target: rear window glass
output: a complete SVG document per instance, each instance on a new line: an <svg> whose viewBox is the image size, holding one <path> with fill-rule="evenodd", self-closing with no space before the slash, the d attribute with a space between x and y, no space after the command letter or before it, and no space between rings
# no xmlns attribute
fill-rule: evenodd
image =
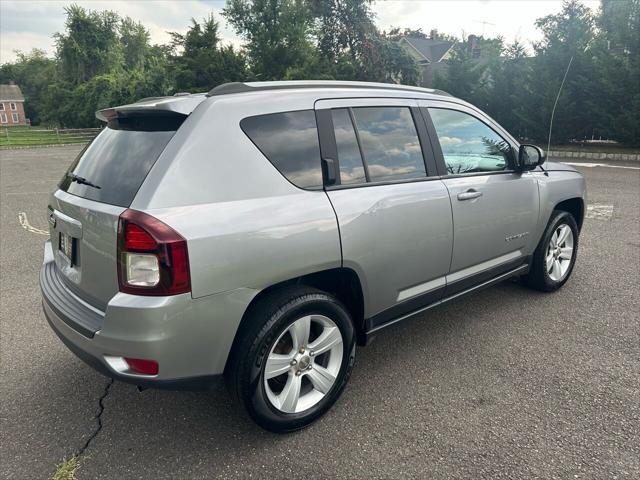
<svg viewBox="0 0 640 480"><path fill-rule="evenodd" d="M371 181L393 181L426 177L426 171L420 143L410 109L406 107L361 107L353 109L354 116Z"/></svg>
<svg viewBox="0 0 640 480"><path fill-rule="evenodd" d="M111 123L99 134L77 158L59 184L60 189L77 196L109 204L126 207L130 205L148 173L178 128L179 121L175 119L156 119L147 121L138 120L129 122Z"/></svg>
<svg viewBox="0 0 640 480"><path fill-rule="evenodd" d="M319 143L314 110L299 111L278 113L249 117L242 120L240 126L245 133L281 174L285 176L290 182L301 188L317 188L322 187L322 179Z"/></svg>

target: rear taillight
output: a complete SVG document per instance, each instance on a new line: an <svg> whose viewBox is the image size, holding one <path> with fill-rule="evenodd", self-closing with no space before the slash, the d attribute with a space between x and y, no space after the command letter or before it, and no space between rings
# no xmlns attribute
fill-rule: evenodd
<svg viewBox="0 0 640 480"><path fill-rule="evenodd" d="M191 288L190 282L188 254L186 240L173 229L159 220L145 213L128 209L120 215L118 229L118 274L119 288L121 292L139 295L160 296L174 295L190 292Z"/></svg>

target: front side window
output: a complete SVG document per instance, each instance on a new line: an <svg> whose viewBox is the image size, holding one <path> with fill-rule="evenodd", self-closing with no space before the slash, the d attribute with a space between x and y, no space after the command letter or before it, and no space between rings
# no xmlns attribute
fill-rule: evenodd
<svg viewBox="0 0 640 480"><path fill-rule="evenodd" d="M513 161L513 151L508 142L485 124L471 115L459 111L437 108L429 108L428 110L434 125L442 151L447 172L451 175L470 173L503 171L509 169Z"/></svg>
<svg viewBox="0 0 640 480"><path fill-rule="evenodd" d="M349 110L345 108L331 110L334 129L340 172L340 183L344 185L362 183L366 182L366 177L362 160L355 132L350 116Z"/></svg>
<svg viewBox="0 0 640 480"><path fill-rule="evenodd" d="M426 177L426 171L420 143L410 109L406 107L359 107L352 109L360 140L363 156L369 172L370 181L393 181Z"/></svg>
<svg viewBox="0 0 640 480"><path fill-rule="evenodd" d="M318 188L323 186L322 178L319 143L314 110L299 111L278 113L255 116L243 119L240 123L241 128L250 139L279 172L295 185L301 188Z"/></svg>

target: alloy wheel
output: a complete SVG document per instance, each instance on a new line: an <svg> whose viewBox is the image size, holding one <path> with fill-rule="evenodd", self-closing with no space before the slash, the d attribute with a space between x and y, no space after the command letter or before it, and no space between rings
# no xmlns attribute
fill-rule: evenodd
<svg viewBox="0 0 640 480"><path fill-rule="evenodd" d="M548 275L554 282L560 282L566 275L571 264L574 250L574 238L572 230L568 225L563 223L557 226L549 242L545 259L545 264Z"/></svg>
<svg viewBox="0 0 640 480"><path fill-rule="evenodd" d="M323 315L307 315L296 320L279 336L272 346L266 361L263 375L266 394L273 407L284 413L297 413L307 410L320 402L331 389L335 383L341 368L343 356L343 339L341 331L331 319Z"/></svg>

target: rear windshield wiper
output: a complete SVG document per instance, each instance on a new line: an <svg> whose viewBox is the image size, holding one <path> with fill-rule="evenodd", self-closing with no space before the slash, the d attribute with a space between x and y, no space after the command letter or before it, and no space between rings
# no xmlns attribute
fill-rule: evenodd
<svg viewBox="0 0 640 480"><path fill-rule="evenodd" d="M70 172L66 172L66 177L77 183L89 186L97 189L101 189L101 187L92 183L83 177L77 175Z"/></svg>

